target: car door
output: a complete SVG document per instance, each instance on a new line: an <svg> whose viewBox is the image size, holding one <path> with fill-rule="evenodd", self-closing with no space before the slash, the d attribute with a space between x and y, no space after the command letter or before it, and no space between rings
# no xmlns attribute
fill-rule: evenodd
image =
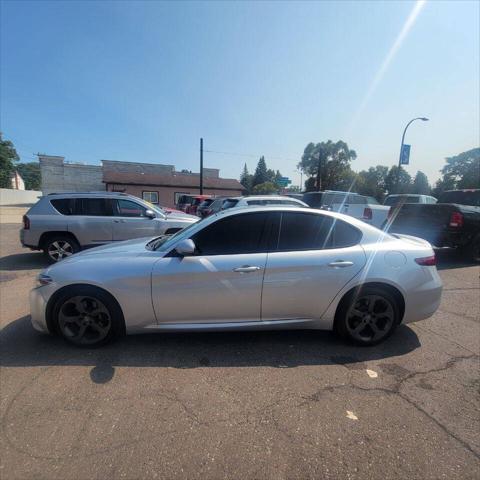
<svg viewBox="0 0 480 480"><path fill-rule="evenodd" d="M139 203L129 199L112 199L114 212L113 227L113 241L119 241L156 235L159 224L154 218L146 217L146 212L147 208Z"/></svg>
<svg viewBox="0 0 480 480"><path fill-rule="evenodd" d="M111 206L109 200L103 197L79 197L75 199L72 214L68 216L68 230L74 234L82 247L99 245L111 242L113 235L113 216Z"/></svg>
<svg viewBox="0 0 480 480"><path fill-rule="evenodd" d="M268 255L264 278L262 298L262 320L316 319L320 317L343 286L357 274L365 266L366 258L363 248L359 244L362 232L345 222L318 213L282 212L279 222L277 246Z"/></svg>
<svg viewBox="0 0 480 480"><path fill-rule="evenodd" d="M264 248L265 230L267 226L267 214L262 212L231 215L208 225L191 237L195 243L197 252L194 256L179 257L172 253L161 259L155 264L152 273L152 293L153 303L158 323L211 323L260 321L262 282L267 255Z"/></svg>

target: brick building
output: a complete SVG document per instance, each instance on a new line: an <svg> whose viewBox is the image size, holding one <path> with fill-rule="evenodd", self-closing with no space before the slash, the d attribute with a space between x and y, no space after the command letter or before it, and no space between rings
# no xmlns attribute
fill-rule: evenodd
<svg viewBox="0 0 480 480"><path fill-rule="evenodd" d="M163 206L174 207L180 195L185 194L199 194L199 173L186 173L176 171L174 165L155 164L102 160L102 166L66 163L63 157L39 155L42 180L42 192L45 194L53 192L72 191L84 192L89 191L116 191L128 193ZM238 180L221 178L218 169L204 168L203 173L203 193L218 196L237 196L242 194L243 188Z"/></svg>

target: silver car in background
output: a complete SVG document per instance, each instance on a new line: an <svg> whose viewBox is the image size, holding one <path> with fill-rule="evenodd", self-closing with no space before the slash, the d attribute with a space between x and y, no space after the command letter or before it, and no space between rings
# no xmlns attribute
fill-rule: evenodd
<svg viewBox="0 0 480 480"><path fill-rule="evenodd" d="M176 233L183 228L197 221L198 217L179 212L168 212L129 194L100 192L98 193L72 193L50 194L42 197L23 217L23 227L20 232L20 239L23 246L38 250L43 250L50 264L59 261L83 249L108 243L142 237Z"/></svg>
<svg viewBox="0 0 480 480"><path fill-rule="evenodd" d="M399 324L423 319L433 315L440 303L442 284L435 266L434 252L427 241L407 236L391 236L361 221L337 213L293 207L259 207L231 209L206 218L170 237L132 240L79 253L43 271L38 278L38 286L32 290L30 298L32 324L36 330L59 334L75 345L96 345L122 334L161 331L206 331L260 329L332 329L351 341L363 345L373 345L386 339Z"/></svg>

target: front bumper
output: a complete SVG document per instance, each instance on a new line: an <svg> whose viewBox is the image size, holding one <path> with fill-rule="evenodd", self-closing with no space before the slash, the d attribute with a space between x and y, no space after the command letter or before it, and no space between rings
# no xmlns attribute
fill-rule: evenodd
<svg viewBox="0 0 480 480"><path fill-rule="evenodd" d="M35 330L46 333L50 333L47 326L46 319L46 312L47 300L44 295L42 291L45 287L38 287L31 290L29 297L30 304L31 320L32 325Z"/></svg>

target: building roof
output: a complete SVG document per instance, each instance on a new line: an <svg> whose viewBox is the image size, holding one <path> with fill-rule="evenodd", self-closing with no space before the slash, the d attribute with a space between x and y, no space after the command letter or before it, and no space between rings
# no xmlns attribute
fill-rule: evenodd
<svg viewBox="0 0 480 480"><path fill-rule="evenodd" d="M125 173L109 171L103 171L103 183L109 183L127 185L146 185L153 186L184 187L199 188L199 175L185 174L176 172L172 175L166 175L134 173ZM243 185L236 179L229 179L204 176L203 181L203 187L211 189L236 190L236 191L244 189Z"/></svg>

